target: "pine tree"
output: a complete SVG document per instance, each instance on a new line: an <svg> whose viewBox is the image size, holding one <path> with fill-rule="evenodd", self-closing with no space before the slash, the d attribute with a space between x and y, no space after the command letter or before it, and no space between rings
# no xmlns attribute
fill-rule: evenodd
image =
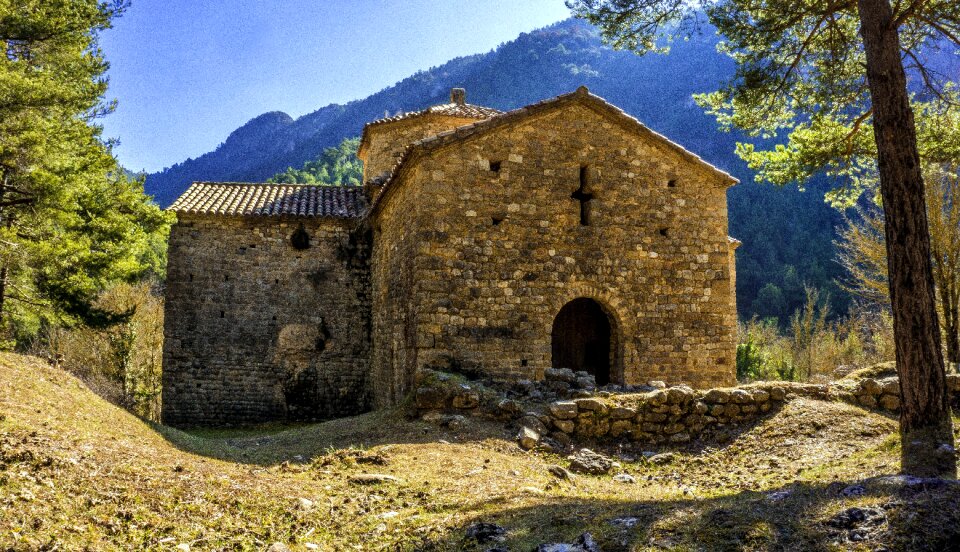
<svg viewBox="0 0 960 552"><path fill-rule="evenodd" d="M94 0L0 0L0 39L4 42L6 54L0 61L0 327L10 339L31 335L41 322L109 325L124 317L124 313L110 313L94 306L97 295L110 282L135 279L150 269L162 270L161 240L170 220L143 193L143 181L129 178L118 165L95 120L113 109L113 103L105 101L107 65L96 38L126 7L125 1L101 2Z"/></svg>

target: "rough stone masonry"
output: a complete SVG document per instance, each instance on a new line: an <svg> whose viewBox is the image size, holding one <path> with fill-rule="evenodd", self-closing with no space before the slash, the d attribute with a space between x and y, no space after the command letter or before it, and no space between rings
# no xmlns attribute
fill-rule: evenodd
<svg viewBox="0 0 960 552"><path fill-rule="evenodd" d="M634 384L654 379L700 387L731 385L735 378L735 241L727 235L726 191L736 180L581 87L577 91L508 112L467 104L463 90L454 88L450 102L366 124L358 153L364 164L364 188L238 183L196 183L170 207L179 216L170 238L164 347L163 420L174 425L246 424L270 420L308 420L342 416L397 403L410 392L416 371L425 368L483 374L491 378L540 380L551 366L587 372L600 383Z"/></svg>

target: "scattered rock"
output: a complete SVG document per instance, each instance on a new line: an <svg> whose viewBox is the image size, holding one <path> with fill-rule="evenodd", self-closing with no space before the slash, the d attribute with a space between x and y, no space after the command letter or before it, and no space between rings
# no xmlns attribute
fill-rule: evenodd
<svg viewBox="0 0 960 552"><path fill-rule="evenodd" d="M290 552L290 548L286 544L279 542L275 542L267 548L267 552Z"/></svg>
<svg viewBox="0 0 960 552"><path fill-rule="evenodd" d="M350 477L349 482L363 485L387 483L395 483L400 480L396 477L391 475L383 474L370 473L368 474L358 474Z"/></svg>
<svg viewBox="0 0 960 552"><path fill-rule="evenodd" d="M879 402L880 407L887 410L892 411L898 411L900 408L900 401L899 396L886 394L882 396Z"/></svg>
<svg viewBox="0 0 960 552"><path fill-rule="evenodd" d="M616 518L609 521L609 523L615 526L625 529L629 529L635 526L639 523L639 518L633 517L624 517L622 518Z"/></svg>
<svg viewBox="0 0 960 552"><path fill-rule="evenodd" d="M576 375L570 368L547 368L544 373L544 379L547 381L559 381L567 383L574 383L578 380Z"/></svg>
<svg viewBox="0 0 960 552"><path fill-rule="evenodd" d="M542 544L537 547L536 552L600 552L600 549L590 533L584 533L577 538L577 542L572 544L562 543L558 543Z"/></svg>
<svg viewBox="0 0 960 552"><path fill-rule="evenodd" d="M573 420L568 420L554 419L553 422L553 426L560 431L567 434L573 433L575 428L575 424Z"/></svg>
<svg viewBox="0 0 960 552"><path fill-rule="evenodd" d="M467 420L464 416L460 415L453 415L446 418L441 424L455 431L459 431L464 429L468 426Z"/></svg>
<svg viewBox="0 0 960 552"><path fill-rule="evenodd" d="M677 460L677 454L669 452L664 453L656 454L648 458L648 460L651 464L658 465L664 465L669 464Z"/></svg>
<svg viewBox="0 0 960 552"><path fill-rule="evenodd" d="M590 376L585 377L578 377L575 383L579 388L587 390L592 390L596 389L597 385L594 377Z"/></svg>
<svg viewBox="0 0 960 552"><path fill-rule="evenodd" d="M297 508L302 511L308 511L313 510L314 502L308 499L304 498L297 498Z"/></svg>
<svg viewBox="0 0 960 552"><path fill-rule="evenodd" d="M472 409L479 406L479 394L475 391L471 390L468 386L461 386L463 389L458 394L453 397L452 406L457 409Z"/></svg>
<svg viewBox="0 0 960 552"><path fill-rule="evenodd" d="M625 473L621 473L614 476L613 480L619 483L633 484L636 483L636 479L632 475Z"/></svg>
<svg viewBox="0 0 960 552"><path fill-rule="evenodd" d="M854 507L839 512L824 523L828 527L832 528L830 535L835 541L844 542L862 542L870 539L880 526L884 525L887 520L886 512L879 508L862 508Z"/></svg>
<svg viewBox="0 0 960 552"><path fill-rule="evenodd" d="M856 497L862 496L865 492L865 488L861 485L851 485L846 487L840 491L840 495L847 498Z"/></svg>
<svg viewBox="0 0 960 552"><path fill-rule="evenodd" d="M553 465L547 468L549 473L560 479L567 480L573 479L574 475L568 470L560 466Z"/></svg>
<svg viewBox="0 0 960 552"><path fill-rule="evenodd" d="M664 389L667 387L665 382L658 380L652 380L648 382L647 381L647 386L651 387L655 389Z"/></svg>
<svg viewBox="0 0 960 552"><path fill-rule="evenodd" d="M541 420L533 413L527 413L519 421L520 425L531 429L539 434L543 434L547 433L547 428Z"/></svg>
<svg viewBox="0 0 960 552"><path fill-rule="evenodd" d="M501 526L492 523L478 522L469 526L466 531L466 538L475 541L480 544L495 542L502 542L505 540L506 530Z"/></svg>
<svg viewBox="0 0 960 552"><path fill-rule="evenodd" d="M584 448L577 451L568 458L570 461L570 470L577 473L582 473L594 475L603 475L609 472L612 467L613 463L611 459L603 455Z"/></svg>
<svg viewBox="0 0 960 552"><path fill-rule="evenodd" d="M765 495L768 500L776 502L784 499L789 497L793 492L789 490L783 490L779 491L770 492Z"/></svg>
<svg viewBox="0 0 960 552"><path fill-rule="evenodd" d="M503 399L497 403L497 409L500 415L511 418L519 416L523 411L522 406L518 401L510 399Z"/></svg>
<svg viewBox="0 0 960 552"><path fill-rule="evenodd" d="M560 448L565 448L569 447L572 443L572 439L570 435L561 431L555 431L550 434L550 438L554 440Z"/></svg>
<svg viewBox="0 0 960 552"><path fill-rule="evenodd" d="M535 430L527 426L522 426L517 436L517 440L520 447L526 450L530 450L536 447L540 443L541 434Z"/></svg>

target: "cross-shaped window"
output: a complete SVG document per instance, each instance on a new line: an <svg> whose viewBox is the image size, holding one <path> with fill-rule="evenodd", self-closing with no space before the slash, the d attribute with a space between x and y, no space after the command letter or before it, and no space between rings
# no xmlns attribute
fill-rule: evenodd
<svg viewBox="0 0 960 552"><path fill-rule="evenodd" d="M581 166L579 173L579 186L577 190L572 193L571 198L580 202L580 225L590 225L590 202L593 198L593 194L587 192L589 171L587 166Z"/></svg>

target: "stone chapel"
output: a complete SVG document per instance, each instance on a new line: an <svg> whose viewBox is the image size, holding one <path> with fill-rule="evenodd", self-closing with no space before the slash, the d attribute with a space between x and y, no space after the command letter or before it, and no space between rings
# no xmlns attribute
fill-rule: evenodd
<svg viewBox="0 0 960 552"><path fill-rule="evenodd" d="M484 374L497 379L541 379L549 366L589 371L599 383L634 384L654 379L703 387L735 383L736 325L734 239L728 237L726 189L738 181L582 87L573 92L507 112L466 103L464 89L453 89L449 103L370 122L364 127L358 154L364 164L364 187L196 182L169 208L179 217L170 234L163 361L162 417L165 423L179 426L253 423L274 420L311 420L350 415L399 402L409 393L415 371L422 367Z"/></svg>

